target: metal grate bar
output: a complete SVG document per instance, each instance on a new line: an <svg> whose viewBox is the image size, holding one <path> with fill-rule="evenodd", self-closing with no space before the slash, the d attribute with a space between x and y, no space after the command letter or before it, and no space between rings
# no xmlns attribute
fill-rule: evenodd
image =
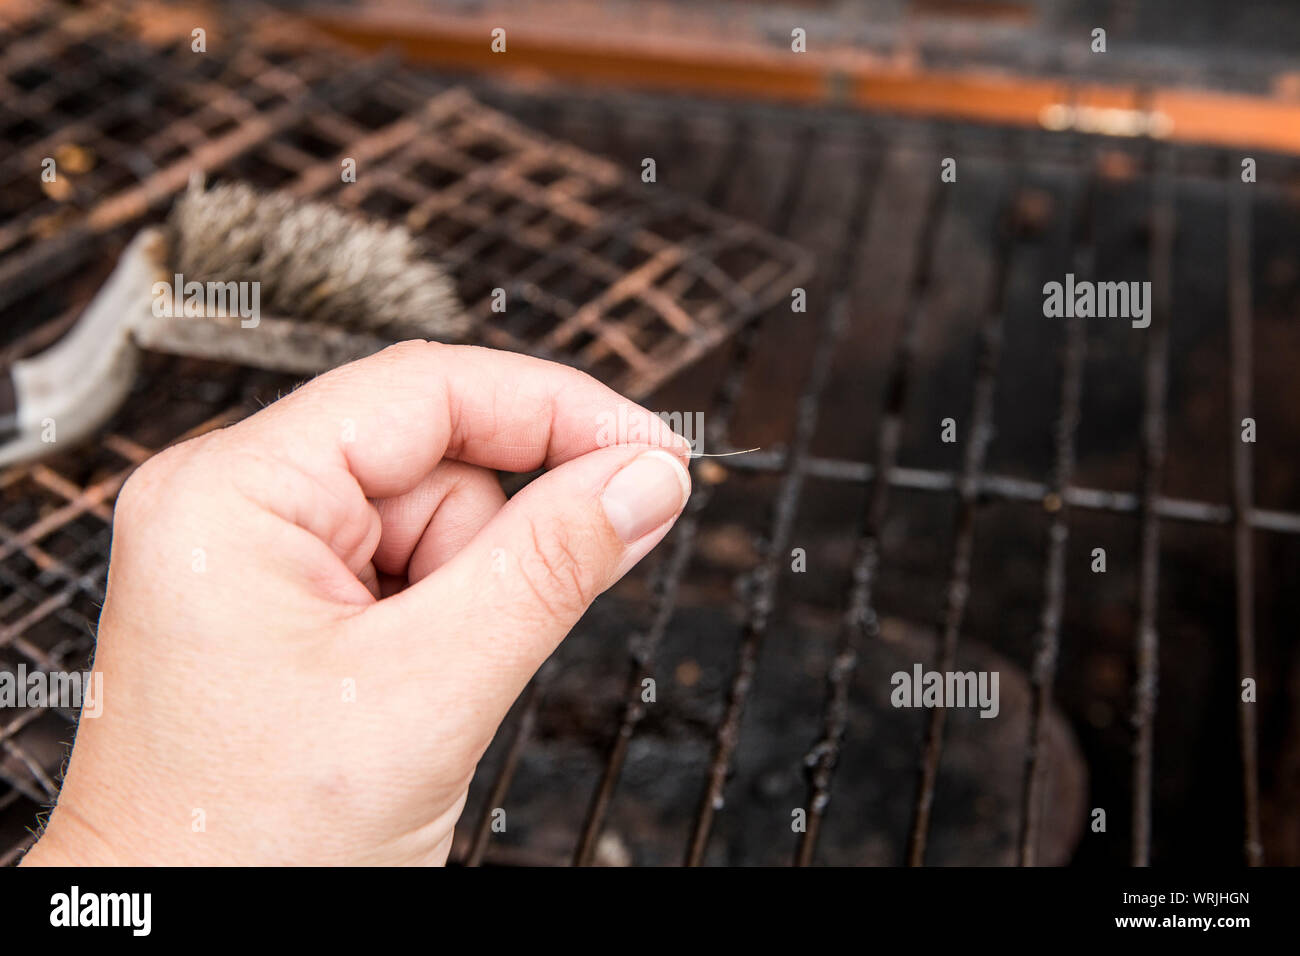
<svg viewBox="0 0 1300 956"><path fill-rule="evenodd" d="M574 856L575 866L591 865L596 845L625 762L630 742L646 712L641 697L642 680L651 676L657 653L674 614L680 586L694 556L701 522L713 495L714 484L704 478L703 469L693 467L694 490L686 511L674 528L671 551L652 588L647 626L643 633L632 633L627 640L631 661L623 711L598 784L588 808ZM723 447L745 380L754 346L767 317L764 313L738 333L729 361L706 415L707 447ZM785 235L795 214L800 194L808 182L806 171L817 140L814 130L801 138L796 156L790 162L768 225L775 234ZM746 140L744 126L737 124L730 153L718 169L723 175L738 166ZM716 181L711 193L720 193L726 182L725 175ZM721 202L720 194L709 201Z"/></svg>
<svg viewBox="0 0 1300 956"><path fill-rule="evenodd" d="M878 477L893 473L900 448L904 409L912 375L918 339L930 293L939 226L944 218L950 190L934 185L927 200L922 229L918 241L919 252L906 302L899 339L885 393L884 412L876 443L875 470L864 511L835 655L827 672L827 691L823 711L823 732L805 756L808 787L806 828L796 844L795 865L806 866L812 863L847 725L851 681L862 645L879 637L879 624L872 597L880 560L880 536L883 528L891 483Z"/></svg>
<svg viewBox="0 0 1300 956"><path fill-rule="evenodd" d="M1241 699L1243 680L1257 680L1255 641L1253 530L1250 521L1253 492L1253 466L1252 445L1241 439L1242 420L1253 415L1251 255L1251 208L1249 195L1233 173L1228 184L1228 280L1232 418L1228 432L1232 453L1233 538L1234 544L1238 674L1238 706L1244 817L1244 857L1249 866L1263 865L1263 848L1260 828L1256 704Z"/></svg>
<svg viewBox="0 0 1300 956"><path fill-rule="evenodd" d="M976 483L980 500L1022 502L1043 505L1051 491L1049 484L1006 475L983 475ZM1233 520L1232 506L1161 496L1153 504L1154 512L1162 519L1198 524L1229 526ZM1073 508L1122 515L1138 514L1142 499L1136 493L1072 486L1062 493L1062 500ZM870 463L811 456L805 463L805 472L809 477L860 484L871 483L877 471ZM961 478L949 472L920 468L896 467L890 473L889 481L892 487L936 493L951 493L957 489ZM1247 522L1253 529L1282 534L1300 534L1300 513L1263 509L1250 509ZM730 460L727 469L767 473L781 471L786 453L783 449L768 449Z"/></svg>
<svg viewBox="0 0 1300 956"><path fill-rule="evenodd" d="M1165 405L1167 400L1169 316L1172 305L1172 260L1176 226L1172 154L1162 150L1155 156L1150 251L1153 316L1146 345L1144 403L1140 484L1142 499L1140 511L1138 618L1135 640L1136 678L1133 703L1132 864L1143 867L1150 863L1152 782L1154 751L1154 717L1157 704L1159 635L1156 627L1159 573L1160 517L1155 507L1163 482L1166 447Z"/></svg>
<svg viewBox="0 0 1300 956"><path fill-rule="evenodd" d="M958 486L959 502L956 536L944 613L942 637L936 669L942 673L954 670L959 634L963 626L969 592L979 480L993 428L993 404L999 367L1013 248L1015 243L1012 220L1020 170L1017 164L1004 207L996 245L994 275L990 288L990 300L980 334L976 375L972 403L972 430L964 455L962 475ZM948 708L932 708L923 744L920 772L906 854L909 865L918 866L923 864Z"/></svg>
<svg viewBox="0 0 1300 956"><path fill-rule="evenodd" d="M763 551L763 559L747 584L750 588L742 634L723 717L715 729L713 756L685 858L686 866L701 865L716 814L723 805L725 786L741 731L741 720L752 687L762 641L774 605L780 562L788 546L805 478L803 467L816 427L822 393L827 382L838 339L847 323L850 305L848 292L839 290L831 302L815 348L807 383L797 405L794 435L774 507L771 527ZM838 245L839 256L830 274L830 289L846 290L864 235L875 190L869 186L868 169L857 177L850 215Z"/></svg>
<svg viewBox="0 0 1300 956"><path fill-rule="evenodd" d="M1069 486L1074 472L1076 431L1080 421L1086 341L1084 321L1075 315L1067 320L1066 339L1061 360L1060 412L1055 428L1055 459L1045 504L1052 516L1047 533L1047 552L1043 580L1044 598L1031 673L1031 706L1020 824L1019 857L1021 866L1033 866L1036 861L1039 831L1045 793L1044 733L1050 711L1057 668L1066 581L1065 561L1069 530L1069 506L1064 492ZM1076 275L1093 275L1095 259L1094 223L1097 182L1095 175L1089 175L1082 189L1076 216L1072 270Z"/></svg>

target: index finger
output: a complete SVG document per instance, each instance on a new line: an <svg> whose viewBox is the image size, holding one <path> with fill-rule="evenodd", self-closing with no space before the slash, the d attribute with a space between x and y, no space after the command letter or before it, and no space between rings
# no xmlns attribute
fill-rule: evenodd
<svg viewBox="0 0 1300 956"><path fill-rule="evenodd" d="M252 434L272 442L303 470L322 476L336 469L347 469L368 499L390 497L408 492L444 457L499 470L522 472L553 466L609 444L654 444L687 456L690 447L664 421L577 369L523 355L471 346L409 340L324 374L243 423Z"/></svg>

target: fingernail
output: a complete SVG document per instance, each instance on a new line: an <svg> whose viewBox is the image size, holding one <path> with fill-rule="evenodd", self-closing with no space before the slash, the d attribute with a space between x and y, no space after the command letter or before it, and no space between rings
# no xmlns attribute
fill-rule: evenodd
<svg viewBox="0 0 1300 956"><path fill-rule="evenodd" d="M682 509L690 492L690 481L685 468L675 456L662 450L653 450L642 454L618 471L607 484L600 500L607 518L617 534L626 544L635 541L670 519Z"/></svg>

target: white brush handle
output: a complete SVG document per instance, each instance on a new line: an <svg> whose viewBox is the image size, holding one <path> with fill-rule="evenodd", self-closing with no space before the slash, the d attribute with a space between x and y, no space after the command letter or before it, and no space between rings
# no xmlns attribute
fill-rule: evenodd
<svg viewBox="0 0 1300 956"><path fill-rule="evenodd" d="M53 346L34 356L14 362L9 370L16 398L15 421L16 438L0 446L0 466L46 456L89 435L108 420L124 402L134 380L140 350L132 338L132 328L150 313L151 289L160 267L155 257L163 248L163 235L156 229L145 229L131 241L111 275L72 329Z"/></svg>

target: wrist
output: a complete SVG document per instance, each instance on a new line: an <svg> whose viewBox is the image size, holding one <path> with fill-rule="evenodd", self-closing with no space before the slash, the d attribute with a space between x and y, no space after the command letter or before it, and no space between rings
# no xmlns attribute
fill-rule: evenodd
<svg viewBox="0 0 1300 956"><path fill-rule="evenodd" d="M45 827L35 843L20 862L20 866L62 867L77 866L114 866L123 864L111 843L72 808L60 802L53 810Z"/></svg>

